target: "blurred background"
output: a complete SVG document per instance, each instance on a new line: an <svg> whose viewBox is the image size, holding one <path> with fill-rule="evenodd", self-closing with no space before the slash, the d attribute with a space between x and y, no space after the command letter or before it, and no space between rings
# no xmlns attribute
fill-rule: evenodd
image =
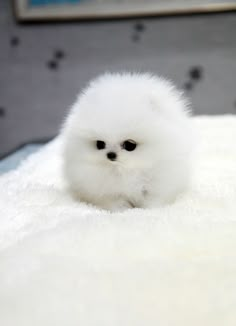
<svg viewBox="0 0 236 326"><path fill-rule="evenodd" d="M0 157L3 157L25 144L45 142L58 134L60 126L76 96L90 79L106 71L146 71L162 75L174 81L180 89L184 89L187 95L192 101L195 114L236 114L236 22L235 1L228 1L228 8L223 1L212 1L164 0L105 0L24 0L14 1L0 0Z"/></svg>

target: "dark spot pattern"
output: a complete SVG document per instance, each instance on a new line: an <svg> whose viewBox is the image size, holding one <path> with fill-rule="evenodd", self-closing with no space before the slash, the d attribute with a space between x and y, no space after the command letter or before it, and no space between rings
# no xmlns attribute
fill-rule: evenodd
<svg viewBox="0 0 236 326"><path fill-rule="evenodd" d="M51 70L57 70L59 67L59 65L57 61L53 60L49 60L47 63L48 68Z"/></svg>

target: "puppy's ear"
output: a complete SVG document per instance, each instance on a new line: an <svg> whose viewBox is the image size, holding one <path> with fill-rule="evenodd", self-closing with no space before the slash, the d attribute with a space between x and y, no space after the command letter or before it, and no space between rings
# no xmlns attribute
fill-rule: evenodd
<svg viewBox="0 0 236 326"><path fill-rule="evenodd" d="M163 78L159 78L157 82L157 87L156 85L155 89L150 89L149 96L149 102L151 106L152 110L160 113L164 113L166 110L166 108L170 108L171 106L175 105L176 101L178 101L179 95L174 86L171 82Z"/></svg>
<svg viewBox="0 0 236 326"><path fill-rule="evenodd" d="M173 87L169 86L169 88L164 90L159 90L158 94L155 92L151 92L149 96L149 103L152 111L157 113L158 114L167 116L167 115L172 118L179 116L182 116L191 113L191 109L190 108L189 103L180 91L177 90Z"/></svg>

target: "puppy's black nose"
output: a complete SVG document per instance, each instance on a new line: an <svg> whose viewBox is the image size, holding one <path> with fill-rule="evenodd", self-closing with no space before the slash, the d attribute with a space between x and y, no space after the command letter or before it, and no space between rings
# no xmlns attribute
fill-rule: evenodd
<svg viewBox="0 0 236 326"><path fill-rule="evenodd" d="M116 160L117 156L118 155L114 152L108 152L107 154L107 158L112 161Z"/></svg>

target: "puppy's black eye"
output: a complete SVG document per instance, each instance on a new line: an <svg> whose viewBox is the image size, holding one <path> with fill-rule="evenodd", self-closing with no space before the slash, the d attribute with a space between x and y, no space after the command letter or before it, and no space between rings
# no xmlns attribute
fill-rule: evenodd
<svg viewBox="0 0 236 326"><path fill-rule="evenodd" d="M122 144L122 148L128 151L134 151L137 145L135 141L131 140L127 140Z"/></svg>
<svg viewBox="0 0 236 326"><path fill-rule="evenodd" d="M96 142L96 146L98 150L100 150L105 149L106 145L104 141L98 140Z"/></svg>

